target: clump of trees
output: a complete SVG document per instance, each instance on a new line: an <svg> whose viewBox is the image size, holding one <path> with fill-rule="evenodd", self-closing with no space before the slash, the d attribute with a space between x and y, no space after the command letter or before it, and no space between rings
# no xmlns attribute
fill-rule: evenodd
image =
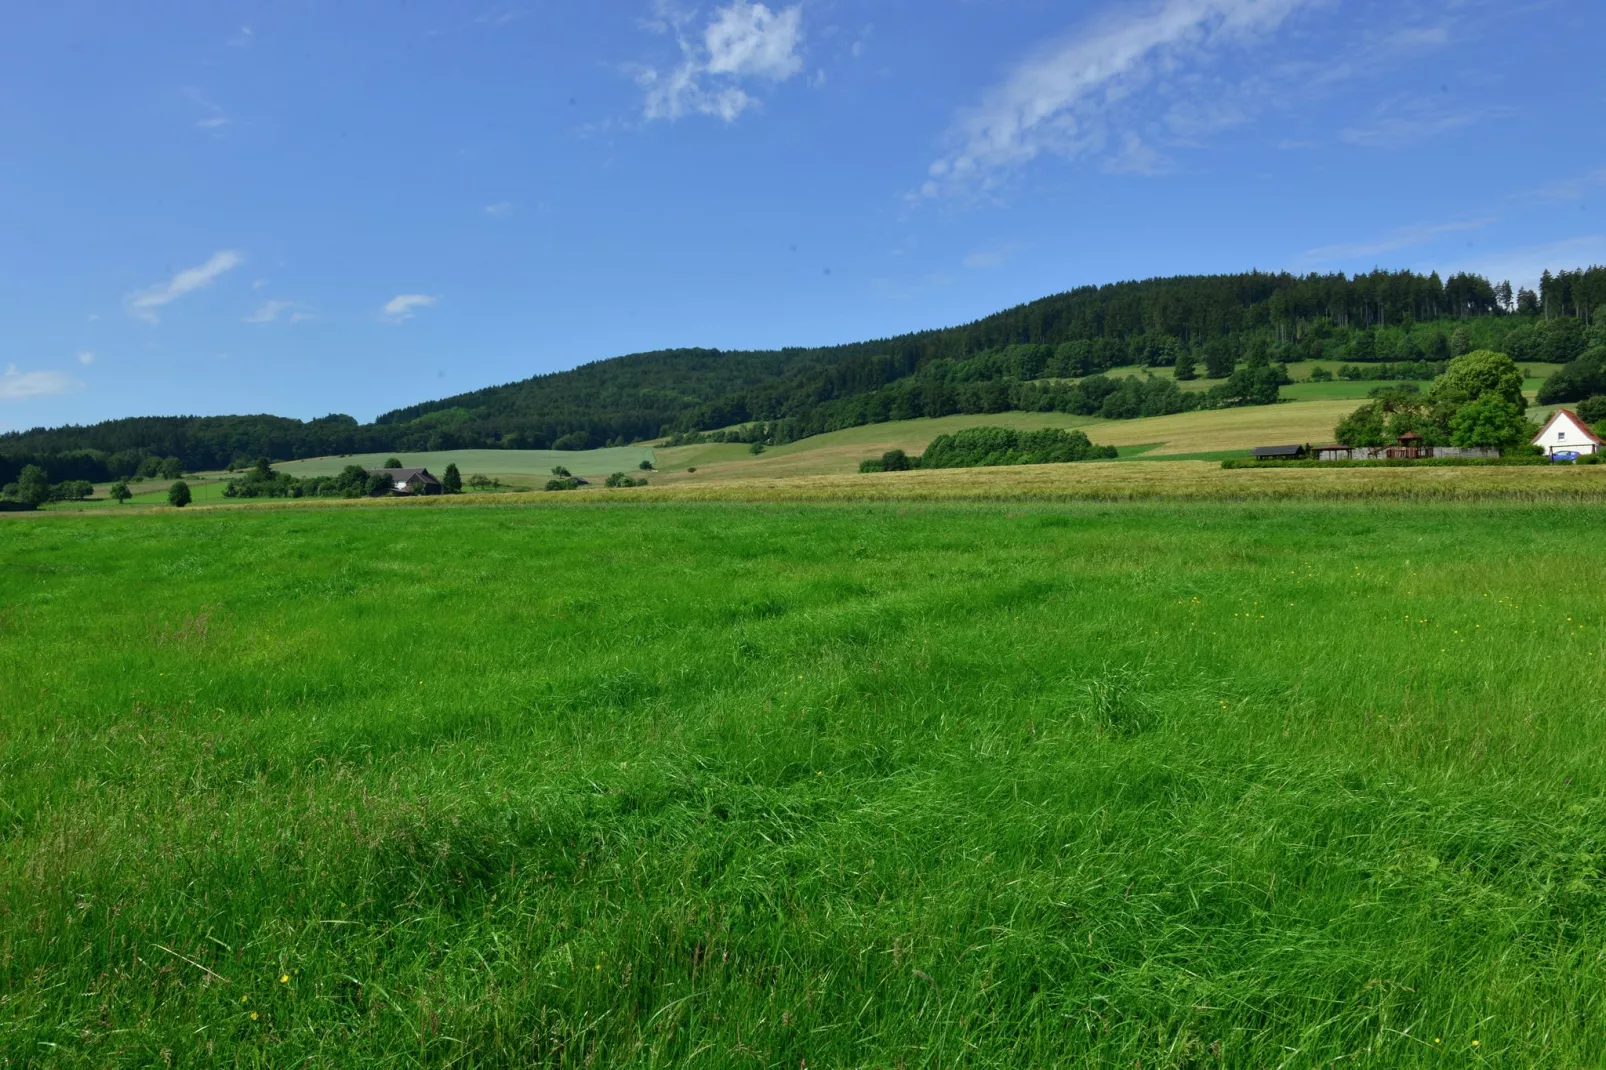
<svg viewBox="0 0 1606 1070"><path fill-rule="evenodd" d="M230 480L224 488L224 496L228 498L302 498L307 497L356 498L386 494L394 488L394 482L389 476L379 472L371 474L359 465L347 465L335 476L298 478L272 468L271 462L265 457L259 459L252 468L239 477Z"/></svg>
<svg viewBox="0 0 1606 1070"><path fill-rule="evenodd" d="M1526 400L1523 394L1523 372L1508 355L1480 349L1453 359L1428 392L1392 389L1346 416L1335 428L1335 439L1346 446L1377 447L1392 443L1408 432L1418 434L1426 445L1512 449L1529 443L1538 428L1525 418Z"/></svg>
<svg viewBox="0 0 1606 1070"><path fill-rule="evenodd" d="M1044 429L1021 431L996 427L977 427L937 436L919 457L911 458L902 450L889 450L879 459L861 461L860 472L904 471L915 468L930 469L1062 463L1114 458L1119 455L1115 447L1094 445L1081 430Z"/></svg>
<svg viewBox="0 0 1606 1070"><path fill-rule="evenodd" d="M622 472L615 472L609 476L605 482L606 486L612 488L626 488L648 486L648 481L644 478L636 478L629 476Z"/></svg>
<svg viewBox="0 0 1606 1070"><path fill-rule="evenodd" d="M49 474L42 466L28 465L19 472L17 480L0 487L0 500L19 503L35 508L47 502L56 501L81 501L92 497L94 489L92 482L80 479L69 479L54 484L50 482Z"/></svg>

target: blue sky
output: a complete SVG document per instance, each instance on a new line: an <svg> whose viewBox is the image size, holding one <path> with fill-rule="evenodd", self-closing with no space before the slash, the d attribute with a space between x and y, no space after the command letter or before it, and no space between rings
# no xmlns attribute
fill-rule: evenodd
<svg viewBox="0 0 1606 1070"><path fill-rule="evenodd" d="M1529 281L1542 269L1606 261L1606 155L1597 130L1606 96L1606 3L1464 0L1152 0L811 0L771 3L648 0L159 2L20 0L0 20L0 430L149 413L349 413L365 420L389 408L619 354L673 346L768 347L858 340L960 322L1081 284L1190 272L1421 267Z"/></svg>

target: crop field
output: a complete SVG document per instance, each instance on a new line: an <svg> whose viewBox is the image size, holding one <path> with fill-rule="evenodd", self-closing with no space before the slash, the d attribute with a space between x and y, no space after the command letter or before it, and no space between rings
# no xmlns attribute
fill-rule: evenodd
<svg viewBox="0 0 1606 1070"><path fill-rule="evenodd" d="M658 488L602 495L58 514L0 521L0 1066L345 1065L679 1067L1598 1065L1606 1061L1606 936L1605 510L1588 502L698 503Z"/></svg>

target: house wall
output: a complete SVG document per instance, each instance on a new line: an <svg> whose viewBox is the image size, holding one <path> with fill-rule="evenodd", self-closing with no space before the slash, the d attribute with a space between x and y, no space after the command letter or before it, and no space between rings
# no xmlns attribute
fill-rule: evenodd
<svg viewBox="0 0 1606 1070"><path fill-rule="evenodd" d="M1594 453L1598 448L1597 444L1589 440L1580 428L1563 415L1555 420L1535 441L1548 455L1560 451L1569 451L1585 454Z"/></svg>

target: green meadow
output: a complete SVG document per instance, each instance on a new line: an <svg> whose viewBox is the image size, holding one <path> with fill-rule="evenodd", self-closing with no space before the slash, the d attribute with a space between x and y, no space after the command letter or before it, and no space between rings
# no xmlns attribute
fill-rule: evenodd
<svg viewBox="0 0 1606 1070"><path fill-rule="evenodd" d="M676 504L554 496L541 502L45 514L0 521L0 1066L882 1067L1599 1065L1606 1061L1606 848L1605 511L1583 503Z"/></svg>

